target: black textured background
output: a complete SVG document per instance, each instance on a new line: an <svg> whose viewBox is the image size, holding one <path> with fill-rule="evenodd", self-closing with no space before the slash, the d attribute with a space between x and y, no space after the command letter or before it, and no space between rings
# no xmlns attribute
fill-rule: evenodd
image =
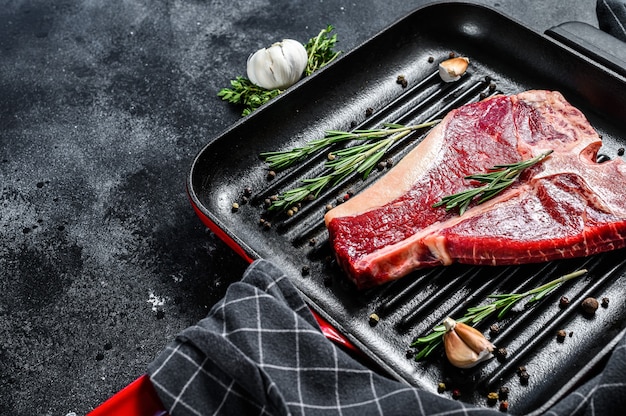
<svg viewBox="0 0 626 416"><path fill-rule="evenodd" d="M203 317L231 281L238 280L246 265L202 225L193 212L185 194L185 179L193 157L205 143L239 119L240 111L219 100L215 94L237 75L245 75L245 61L249 53L287 36L304 42L331 23L339 37L338 50L349 51L400 17L428 1L385 0L311 1L57 0L0 0L0 349L0 415L50 415L85 414L144 373L148 364L176 333ZM540 31L563 22L575 20L597 25L594 0L482 1L477 3L487 4Z"/></svg>

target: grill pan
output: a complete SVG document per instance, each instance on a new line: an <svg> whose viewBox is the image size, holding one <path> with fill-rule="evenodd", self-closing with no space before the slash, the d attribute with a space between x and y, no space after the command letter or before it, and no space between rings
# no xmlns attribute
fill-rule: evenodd
<svg viewBox="0 0 626 416"><path fill-rule="evenodd" d="M326 204L334 204L348 192L359 192L386 172L374 170L367 180L351 176L313 201L305 202L295 215L268 214L263 201L270 196L299 184L300 179L320 175L325 155L279 173L270 181L266 166L259 156L260 152L292 148L324 135L324 131L379 127L384 122L411 124L441 117L452 109L494 94L514 94L531 89L557 90L584 113L603 138L602 159L622 157L620 149L626 146L626 80L621 58L610 52L624 45L612 38L602 40L600 49L592 42L601 32L579 31L577 24L555 27L542 35L486 6L448 1L419 8L330 65L307 78L209 142L193 161L187 185L191 203L201 220L245 259L270 258L288 273L313 310L333 326L344 339L389 376L435 393L442 381L447 389L439 394L451 397L453 389L461 395L455 398L480 406L494 406L485 396L503 386L509 387L509 414L539 414L598 369L626 328L626 250L620 250L589 257L529 265L500 267L457 265L420 270L398 281L365 291L357 291L334 263L323 220ZM494 318L476 326L498 347L505 347L509 355L464 371L449 365L441 348L423 361L414 361L409 346L415 338L426 334L446 316L461 317L468 307L487 302L488 294L524 291L580 268L589 269L587 274L569 282L529 309L519 305L498 322L500 332L489 331ZM470 57L471 65L461 81L444 85L436 74L438 63L453 54ZM416 132L391 150L391 159L398 160L421 140L427 132ZM588 296L610 300L592 317L584 316L577 305ZM517 373L523 365L530 377L524 384ZM561 295L570 298L570 307L559 307ZM555 335L562 328L569 334L561 343ZM405 89L396 81L400 74L409 82ZM372 312L381 318L375 326L369 323ZM270 228L260 225L261 217L272 223ZM232 203L239 202L240 208L233 212Z"/></svg>

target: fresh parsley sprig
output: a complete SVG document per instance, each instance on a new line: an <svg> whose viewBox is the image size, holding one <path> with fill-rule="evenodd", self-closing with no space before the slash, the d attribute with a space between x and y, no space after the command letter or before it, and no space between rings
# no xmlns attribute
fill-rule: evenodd
<svg viewBox="0 0 626 416"><path fill-rule="evenodd" d="M324 29L322 29L316 37L309 40L305 45L308 57L307 66L305 70L305 75L307 76L320 69L336 59L340 54L340 52L334 50L337 42L337 34L330 35L334 28L330 24Z"/></svg>
<svg viewBox="0 0 626 416"><path fill-rule="evenodd" d="M586 273L587 269L580 269L580 270L564 275L540 286L522 293L490 294L487 298L496 300L483 305L468 308L466 313L461 319L455 319L455 321L465 323L470 325L477 324L498 311L497 318L499 320L519 301L530 296L526 304L537 302L545 297L565 282L582 275ZM415 360L419 360L426 357L441 344L445 328L443 325L437 325L428 335L418 338L411 343L411 347L419 349L415 356Z"/></svg>
<svg viewBox="0 0 626 416"><path fill-rule="evenodd" d="M261 153L261 155L269 165L270 169L283 169L295 163L336 143L351 140L359 140L365 142L329 153L329 159L324 165L331 170L327 174L313 178L307 178L302 180L303 185L283 192L274 199L269 208L271 210L282 210L287 209L308 198L316 198L322 190L329 186L333 186L352 173L362 174L365 179L385 154L392 144L416 130L429 127L439 122L440 119L415 125L384 124L383 128L356 130L352 132L338 131L327 131L323 139L314 140L301 147L283 151Z"/></svg>
<svg viewBox="0 0 626 416"><path fill-rule="evenodd" d="M283 91L279 89L269 90L258 86L252 83L248 78L242 76L238 76L230 82L230 88L224 88L219 91L217 96L223 100L233 104L243 106L242 116L246 116L265 103L279 95ZM321 30L317 36L311 39L304 45L308 59L304 74L308 76L334 60L342 53L334 50L337 40L337 35L330 33L335 29L330 25Z"/></svg>
<svg viewBox="0 0 626 416"><path fill-rule="evenodd" d="M230 81L231 88L224 88L218 92L218 96L223 100L234 104L243 106L242 116L246 116L266 102L277 96L282 92L278 89L268 90L255 85L249 79L239 76Z"/></svg>
<svg viewBox="0 0 626 416"><path fill-rule="evenodd" d="M510 164L495 165L490 172L470 175L464 178L474 180L486 184L482 186L468 189L464 191L443 197L440 201L431 206L435 207L445 206L446 211L458 208L460 216L464 213L475 198L479 197L476 204L480 204L494 197L514 183L523 170L540 162L554 151L549 150L533 158L523 161Z"/></svg>

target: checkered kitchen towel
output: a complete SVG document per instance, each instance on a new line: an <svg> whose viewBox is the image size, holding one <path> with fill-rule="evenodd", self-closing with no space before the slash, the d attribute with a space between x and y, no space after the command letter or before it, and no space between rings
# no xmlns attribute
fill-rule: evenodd
<svg viewBox="0 0 626 416"><path fill-rule="evenodd" d="M308 308L293 285L280 269L267 260L258 260L249 267L241 281L231 285L223 299L214 306L206 318L179 334L149 367L150 378L169 415L306 415L503 415L499 410L473 407L465 403L414 388L372 372L324 337ZM549 415L603 415L622 414L626 408L626 337L616 347L604 372L566 397L549 411Z"/></svg>

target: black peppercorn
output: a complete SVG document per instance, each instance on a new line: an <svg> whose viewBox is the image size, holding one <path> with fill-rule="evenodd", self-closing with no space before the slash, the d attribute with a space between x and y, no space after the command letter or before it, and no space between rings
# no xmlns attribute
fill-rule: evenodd
<svg viewBox="0 0 626 416"><path fill-rule="evenodd" d="M588 297L582 301L581 306L582 309L585 314L589 314L590 315L595 314L595 313L598 308L599 304L596 298Z"/></svg>
<svg viewBox="0 0 626 416"><path fill-rule="evenodd" d="M402 88L406 88L408 86L408 82L405 77L404 75L398 75L396 82L398 84L402 86Z"/></svg>
<svg viewBox="0 0 626 416"><path fill-rule="evenodd" d="M501 400L507 400L510 391L508 387L507 386L503 386L499 388L498 393Z"/></svg>

